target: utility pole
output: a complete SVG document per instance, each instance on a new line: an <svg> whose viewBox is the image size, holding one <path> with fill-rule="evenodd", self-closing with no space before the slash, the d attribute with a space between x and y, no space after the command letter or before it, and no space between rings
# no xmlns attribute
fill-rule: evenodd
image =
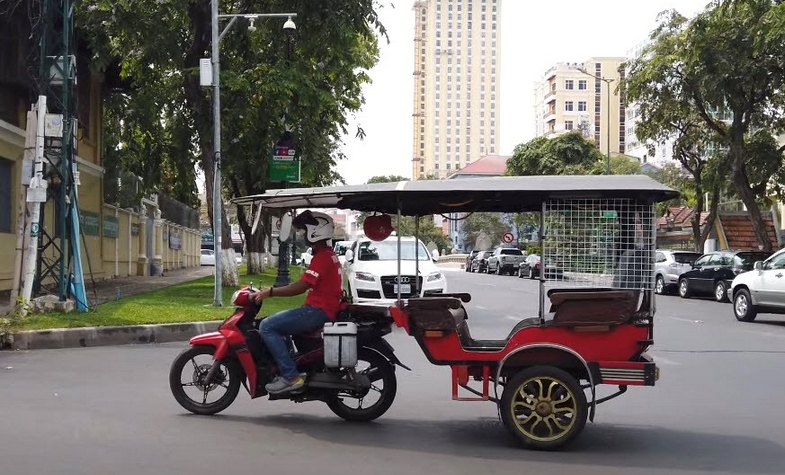
<svg viewBox="0 0 785 475"><path fill-rule="evenodd" d="M40 170L36 168L36 175L52 176L52 182L45 200L51 202L55 215L54 233L39 224L37 230L31 225L31 232L38 231L40 238L36 252L35 280L32 284L31 293L38 293L44 280L51 279L56 283L58 296L61 302L73 295L78 310L85 311L88 307L82 274L80 237L81 233L74 154L76 145L75 95L76 77L76 58L74 54L73 0L42 0L42 18L39 23L40 67L37 83L37 94L44 97L44 107L38 106L37 152L40 158ZM44 222L43 217L47 202L41 202L38 211L40 222ZM48 162L49 170L43 170L43 159ZM31 191L36 176L31 181Z"/></svg>

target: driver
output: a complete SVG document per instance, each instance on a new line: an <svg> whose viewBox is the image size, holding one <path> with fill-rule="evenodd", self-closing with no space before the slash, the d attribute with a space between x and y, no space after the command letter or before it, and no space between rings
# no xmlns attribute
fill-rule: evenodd
<svg viewBox="0 0 785 475"><path fill-rule="evenodd" d="M276 362L279 369L279 376L264 387L271 394L279 394L293 391L302 388L305 382L303 377L298 371L285 339L289 335L305 333L321 328L326 322L336 320L342 296L342 276L339 261L329 244L334 234L334 223L331 217L323 213L306 210L293 219L292 225L311 247L313 256L310 264L300 280L286 286L261 290L254 293L252 297L257 304L272 296L291 297L309 291L303 307L288 310L277 313L262 320L259 330L266 345Z"/></svg>

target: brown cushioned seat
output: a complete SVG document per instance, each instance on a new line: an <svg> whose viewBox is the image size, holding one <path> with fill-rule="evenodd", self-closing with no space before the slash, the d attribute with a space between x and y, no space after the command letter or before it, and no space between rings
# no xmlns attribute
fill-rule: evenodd
<svg viewBox="0 0 785 475"><path fill-rule="evenodd" d="M575 291L555 289L549 293L551 304L550 312L555 313L551 325L622 324L631 319L638 307L640 292L632 290L617 290Z"/></svg>

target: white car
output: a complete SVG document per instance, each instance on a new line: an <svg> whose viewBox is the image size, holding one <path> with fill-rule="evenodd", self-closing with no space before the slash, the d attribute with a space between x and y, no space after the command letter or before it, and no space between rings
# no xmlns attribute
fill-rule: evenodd
<svg viewBox="0 0 785 475"><path fill-rule="evenodd" d="M211 249L201 249L200 262L200 266L215 266L215 252Z"/></svg>
<svg viewBox="0 0 785 475"><path fill-rule="evenodd" d="M420 240L416 240L416 249L414 237L401 237L401 276L398 280L398 237L393 236L379 242L364 238L356 241L346 253L346 265L344 269L344 280L354 302L391 303L397 299L399 289L401 298L410 298L418 292L420 296L447 293L447 283L444 275L437 267L430 253ZM419 280L415 276L417 261L419 269ZM414 258L418 252L418 261Z"/></svg>
<svg viewBox="0 0 785 475"><path fill-rule="evenodd" d="M738 321L750 322L754 320L758 313L770 313L781 314L785 313L785 249L777 252L764 261L755 262L753 270L741 273L735 277L728 292L729 298L733 304L734 314Z"/></svg>
<svg viewBox="0 0 785 475"><path fill-rule="evenodd" d="M311 261L313 256L312 253L312 249L309 247L305 252L301 253L300 260L300 264L306 267L310 266Z"/></svg>

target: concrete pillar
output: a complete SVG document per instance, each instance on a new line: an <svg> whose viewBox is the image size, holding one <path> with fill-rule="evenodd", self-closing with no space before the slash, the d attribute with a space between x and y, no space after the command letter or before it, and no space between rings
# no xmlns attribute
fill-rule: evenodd
<svg viewBox="0 0 785 475"><path fill-rule="evenodd" d="M162 254L163 232L163 222L160 216L160 210L156 210L155 213L154 229L153 246L152 253L153 257L150 271L152 276L158 276L163 274L163 258Z"/></svg>
<svg viewBox="0 0 785 475"><path fill-rule="evenodd" d="M146 207L142 207L142 212L139 217L138 251L136 263L137 263L136 270L136 275L141 276L145 276L149 275L149 263L147 257L147 231L146 220L147 218Z"/></svg>

